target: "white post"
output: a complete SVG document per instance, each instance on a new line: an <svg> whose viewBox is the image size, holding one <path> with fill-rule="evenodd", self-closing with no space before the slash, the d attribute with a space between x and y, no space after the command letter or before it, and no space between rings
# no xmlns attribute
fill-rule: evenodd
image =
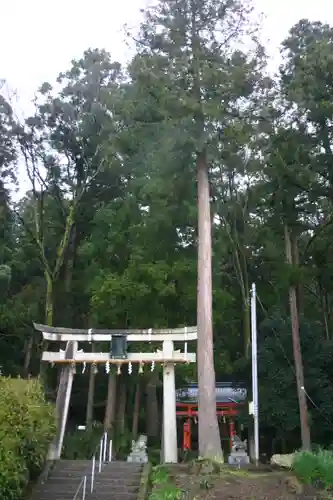
<svg viewBox="0 0 333 500"><path fill-rule="evenodd" d="M94 486L95 470L96 459L96 455L94 454L92 462L92 466L91 483L91 493L93 492Z"/></svg>
<svg viewBox="0 0 333 500"><path fill-rule="evenodd" d="M163 367L163 434L164 456L164 463L178 463L177 437L176 408L175 372L175 367L174 363L165 363ZM173 357L174 347L173 341L169 340L163 340L163 354L164 358L169 359Z"/></svg>
<svg viewBox="0 0 333 500"><path fill-rule="evenodd" d="M103 450L102 441L100 442L99 451L99 462L98 471L100 474L102 466Z"/></svg>
<svg viewBox="0 0 333 500"><path fill-rule="evenodd" d="M256 288L255 284L252 284L251 305L251 331L252 353L252 381L253 403L254 427L254 455L256 466L259 462L259 413L258 386L258 378L257 355L257 325L256 302Z"/></svg>
<svg viewBox="0 0 333 500"><path fill-rule="evenodd" d="M108 436L106 432L105 431L103 438L103 461L105 464L106 460L107 443Z"/></svg>
<svg viewBox="0 0 333 500"><path fill-rule="evenodd" d="M85 500L86 494L86 488L87 478L88 477L84 476L83 485L83 489L82 500Z"/></svg>

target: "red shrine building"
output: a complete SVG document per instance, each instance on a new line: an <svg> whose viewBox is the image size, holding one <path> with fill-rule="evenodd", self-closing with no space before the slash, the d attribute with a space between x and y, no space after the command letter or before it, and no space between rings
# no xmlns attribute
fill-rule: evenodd
<svg viewBox="0 0 333 500"><path fill-rule="evenodd" d="M221 435L229 440L231 449L231 440L236 432L236 424L237 416L242 412L247 411L247 390L243 384L230 382L216 382L216 413L221 423ZM197 423L198 409L198 384L189 384L176 390L176 411L177 419L182 422L183 433L182 444L183 451L188 451L192 449L192 427Z"/></svg>

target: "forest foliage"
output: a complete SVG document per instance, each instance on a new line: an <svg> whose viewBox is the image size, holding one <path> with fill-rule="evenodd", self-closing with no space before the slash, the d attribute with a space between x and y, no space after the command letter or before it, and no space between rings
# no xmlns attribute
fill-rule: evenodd
<svg viewBox="0 0 333 500"><path fill-rule="evenodd" d="M250 342L249 294L252 281L256 283L258 292L260 409L263 437L285 449L299 446L299 420L292 345L288 292L290 285L296 286L305 378L313 441L327 445L332 439L333 260L331 256L333 229L333 145L332 54L333 28L325 24L300 19L281 46L283 62L276 76L268 75L265 50L257 40L257 27L250 23L250 5L241 1L160 0L157 7L144 12L135 52L128 65L122 65L103 49L89 49L53 82L41 83L34 105L34 113L20 123L10 102L0 96L0 364L5 375L39 374L42 342L33 329L32 321L70 327L147 328L196 324L197 234L197 213L195 155L204 149L209 163L213 241L213 313L216 380L235 379L250 382L249 350ZM81 415L85 411L88 376L80 374L75 381L73 415ZM95 396L95 416L98 420L106 397L107 376L101 373ZM197 60L189 48L189 31L194 19L197 27ZM291 236L293 261L286 264L285 227ZM198 110L192 66L200 76L201 104ZM193 369L178 368L179 382L194 379ZM18 201L16 185L27 189ZM131 377L125 380L132 392Z"/></svg>

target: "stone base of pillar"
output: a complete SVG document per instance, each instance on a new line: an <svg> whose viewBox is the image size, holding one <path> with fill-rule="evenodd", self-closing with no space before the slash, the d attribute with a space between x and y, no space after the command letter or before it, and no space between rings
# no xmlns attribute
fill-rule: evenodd
<svg viewBox="0 0 333 500"><path fill-rule="evenodd" d="M231 465L239 465L237 466L243 465L247 465L250 463L250 459L248 455L246 453L238 452L233 452L235 453L231 453L228 457L228 464Z"/></svg>

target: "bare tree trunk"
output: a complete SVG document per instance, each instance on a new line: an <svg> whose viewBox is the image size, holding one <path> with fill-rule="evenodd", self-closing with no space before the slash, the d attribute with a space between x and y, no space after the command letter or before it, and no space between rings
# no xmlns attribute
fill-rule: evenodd
<svg viewBox="0 0 333 500"><path fill-rule="evenodd" d="M136 386L134 404L133 414L132 427L132 439L136 441L138 434L138 428L140 412L140 400L141 392L140 379L139 377Z"/></svg>
<svg viewBox="0 0 333 500"><path fill-rule="evenodd" d="M163 463L164 457L164 427L163 420L162 418L161 431L161 449L160 458L160 462Z"/></svg>
<svg viewBox="0 0 333 500"><path fill-rule="evenodd" d="M248 296L247 300L246 302L244 297L243 300L243 325L244 347L244 354L246 359L249 359L250 346L251 332L251 321L249 301L249 297Z"/></svg>
<svg viewBox="0 0 333 500"><path fill-rule="evenodd" d="M110 371L109 375L108 386L108 390L106 406L104 422L104 427L105 431L109 431L113 429L115 420L116 410L116 399L117 381L117 377L114 372Z"/></svg>
<svg viewBox="0 0 333 500"><path fill-rule="evenodd" d="M146 415L147 429L146 427L147 436L155 439L159 438L160 429L159 420L159 412L157 394L158 377L158 373L156 372L151 373L147 382L146 389Z"/></svg>
<svg viewBox="0 0 333 500"><path fill-rule="evenodd" d="M54 281L51 275L48 270L45 270L44 273L46 284L45 309L45 323L48 327L53 325L54 303ZM47 375L48 367L47 363L42 363L42 353L47 350L48 346L48 341L46 341L42 338L40 345L41 354L40 361L40 365L39 372L40 376L44 383L46 390L48 389L47 385Z"/></svg>
<svg viewBox="0 0 333 500"><path fill-rule="evenodd" d="M325 327L326 335L327 340L329 340L331 337L330 333L332 325L330 310L329 301L328 295L326 291L324 293L324 307L323 307L325 319L324 318L325 323Z"/></svg>
<svg viewBox="0 0 333 500"><path fill-rule="evenodd" d="M72 290L73 277L74 265L76 245L75 246L76 240L76 226L73 222L72 230L71 228L68 244L66 255L66 262L65 285L65 290L68 295L71 294Z"/></svg>
<svg viewBox="0 0 333 500"><path fill-rule="evenodd" d="M321 284L320 280L319 279L318 286L318 291L323 317L323 323L325 331L325 336L327 341L328 340L330 339L330 329L329 312L328 299L326 291L324 289Z"/></svg>
<svg viewBox="0 0 333 500"><path fill-rule="evenodd" d="M220 435L216 411L215 380L215 372L213 350L212 298L212 250L209 175L206 156L204 152L197 155L198 213L198 265L197 310L198 337L197 348L197 361L199 396L198 420L199 434L199 456L223 459Z"/></svg>
<svg viewBox="0 0 333 500"><path fill-rule="evenodd" d="M76 225L74 222L69 237L68 247L66 251L65 272L65 277L64 281L65 289L65 306L66 320L68 325L74 327L76 318L75 319L75 315L74 296L72 292L73 286L73 276L76 257L77 247L77 232Z"/></svg>
<svg viewBox="0 0 333 500"><path fill-rule="evenodd" d="M94 366L93 364L90 365L89 382L88 395L87 399L86 418L86 427L91 430L93 419L94 401L95 387L95 383L96 375L95 371ZM94 352L94 343L92 343L91 346L91 352Z"/></svg>
<svg viewBox="0 0 333 500"><path fill-rule="evenodd" d="M291 247L292 261L295 266L299 266L300 262L299 259L299 255L298 242L297 238L290 234L291 238ZM296 288L297 306L298 311L298 315L302 314L304 311L304 304L303 289L302 284L298 283Z"/></svg>
<svg viewBox="0 0 333 500"><path fill-rule="evenodd" d="M53 305L54 300L53 293L53 280L51 275L46 271L45 270L46 286L45 311L45 322L47 326L52 326L53 324L53 311L54 303Z"/></svg>
<svg viewBox="0 0 333 500"><path fill-rule="evenodd" d="M304 378L302 357L300 341L299 322L299 318L297 306L297 298L296 287L292 284L289 288L289 299L292 328L293 347L295 364L297 387L299 406L300 414L301 436L303 450L311 450L311 443L306 394L304 390ZM286 259L288 264L293 265L293 259L291 239L288 226L285 223L284 227L285 237Z"/></svg>
<svg viewBox="0 0 333 500"><path fill-rule="evenodd" d="M119 386L118 398L117 419L117 434L123 435L125 430L125 413L126 409L127 391L126 379L125 379L124 375L121 375Z"/></svg>
<svg viewBox="0 0 333 500"><path fill-rule="evenodd" d="M24 369L24 377L28 377L30 373L30 367L32 355L33 346L34 342L34 333L32 332L27 342L26 343L25 350Z"/></svg>

